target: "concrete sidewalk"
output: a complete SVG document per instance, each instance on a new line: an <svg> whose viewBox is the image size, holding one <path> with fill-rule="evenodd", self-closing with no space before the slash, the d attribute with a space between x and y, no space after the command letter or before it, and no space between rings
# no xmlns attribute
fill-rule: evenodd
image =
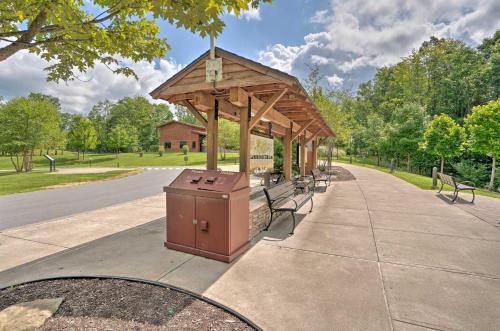
<svg viewBox="0 0 500 331"><path fill-rule="evenodd" d="M164 219L151 222L47 256L32 262L0 272L0 287L35 278L62 275L118 275L157 280L189 289L218 301L240 312L267 330L423 330L428 329L495 330L500 324L500 231L495 225L496 215L500 215L500 201L481 197L474 206L451 205L431 191L424 191L393 176L370 169L342 164L356 176L357 180L336 183L325 192L316 194L314 211L308 215L306 205L294 236L288 236L290 220L277 222L244 256L230 265L163 248ZM478 214L489 214L489 222Z"/></svg>
<svg viewBox="0 0 500 331"><path fill-rule="evenodd" d="M315 196L315 210L305 217L292 237L282 237L270 233L204 293L210 297L239 311L269 330L422 330L426 329L493 330L500 326L500 230L458 206L442 200L433 191L425 191L387 174L366 168L343 165L357 177L356 181L335 183L335 189ZM489 215L500 215L500 201L481 197L475 206L480 211L483 200L488 201Z"/></svg>
<svg viewBox="0 0 500 331"><path fill-rule="evenodd" d="M4 270L86 243L164 217L165 213L165 199L163 193L154 196L116 205L57 219L0 231L0 271Z"/></svg>

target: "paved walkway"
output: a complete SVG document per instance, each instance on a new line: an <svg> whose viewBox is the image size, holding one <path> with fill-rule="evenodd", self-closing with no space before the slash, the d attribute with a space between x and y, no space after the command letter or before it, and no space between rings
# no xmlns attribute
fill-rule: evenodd
<svg viewBox="0 0 500 331"><path fill-rule="evenodd" d="M315 195L315 207L312 213L303 215L293 237L286 236L291 222L278 222L241 258L230 265L174 251L163 249L164 220L158 220L52 254L29 263L0 272L0 286L40 277L59 275L121 275L157 280L187 288L221 302L245 315L267 330L419 330L434 329L495 330L500 324L500 230L495 226L499 221L500 201L479 197L475 208L449 204L430 191L423 191L390 175L366 168L345 165L358 180L337 183L326 192ZM489 210L482 210L483 201Z"/></svg>
<svg viewBox="0 0 500 331"><path fill-rule="evenodd" d="M162 193L163 186L168 184L180 173L180 169L161 171L145 171L139 174L117 179L93 182L80 185L0 196L0 230L31 224L93 210Z"/></svg>

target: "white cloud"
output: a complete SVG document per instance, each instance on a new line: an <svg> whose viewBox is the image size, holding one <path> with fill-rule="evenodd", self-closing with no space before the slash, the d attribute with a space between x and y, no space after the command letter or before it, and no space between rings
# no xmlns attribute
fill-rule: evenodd
<svg viewBox="0 0 500 331"><path fill-rule="evenodd" d="M329 12L326 8L326 10L322 10L316 11L314 15L313 15L310 20L313 24L314 23L322 24L327 22Z"/></svg>
<svg viewBox="0 0 500 331"><path fill-rule="evenodd" d="M355 87L360 83L369 79L378 67L394 64L432 36L458 38L471 45L476 45L500 28L500 0L481 0L477 1L461 0L393 0L375 1L353 0L331 0L329 9L317 11L309 21L323 24L324 32L305 35L303 44L295 45L285 45L281 44L271 45L259 53L259 60L266 64L304 78L308 70L306 64L317 64L326 76L343 78L343 87Z"/></svg>
<svg viewBox="0 0 500 331"><path fill-rule="evenodd" d="M248 20L246 21L254 20L261 21L260 10L261 9L252 7L247 10L244 10L240 11L238 18ZM230 12L230 15L235 16L234 12Z"/></svg>
<svg viewBox="0 0 500 331"><path fill-rule="evenodd" d="M157 64L141 61L136 63L125 60L126 65L130 66L138 74L139 80L121 75L114 74L102 64L97 63L95 67L80 75L78 80L71 81L67 83L62 82L58 84L46 81L46 72L42 69L47 67L48 63L36 55L24 51L20 51L4 61L0 62L0 95L9 99L16 96L24 96L32 92L39 92L58 97L61 103L63 112L87 113L95 103L106 98L114 101L126 96L146 96L151 100L148 94L155 88L179 70L181 66L170 60L161 59Z"/></svg>
<svg viewBox="0 0 500 331"><path fill-rule="evenodd" d="M340 77L335 74L331 75L333 76L326 76L326 78L329 84L330 84L334 87L338 87L341 86L344 80L344 79Z"/></svg>
<svg viewBox="0 0 500 331"><path fill-rule="evenodd" d="M311 62L314 64L321 65L325 65L329 63L330 61L330 59L326 58L325 57L314 54L312 55L311 56Z"/></svg>

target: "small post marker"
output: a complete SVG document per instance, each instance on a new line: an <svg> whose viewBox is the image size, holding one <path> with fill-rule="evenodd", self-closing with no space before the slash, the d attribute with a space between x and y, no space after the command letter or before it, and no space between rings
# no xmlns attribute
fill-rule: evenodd
<svg viewBox="0 0 500 331"><path fill-rule="evenodd" d="M432 189L436 189L437 187L437 167L433 167L432 170Z"/></svg>

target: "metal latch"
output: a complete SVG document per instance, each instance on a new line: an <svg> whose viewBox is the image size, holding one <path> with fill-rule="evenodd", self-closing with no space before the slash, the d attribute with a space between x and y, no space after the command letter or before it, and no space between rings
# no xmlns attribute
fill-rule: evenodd
<svg viewBox="0 0 500 331"><path fill-rule="evenodd" d="M197 220L195 219L194 218L192 222L195 226L197 224Z"/></svg>

